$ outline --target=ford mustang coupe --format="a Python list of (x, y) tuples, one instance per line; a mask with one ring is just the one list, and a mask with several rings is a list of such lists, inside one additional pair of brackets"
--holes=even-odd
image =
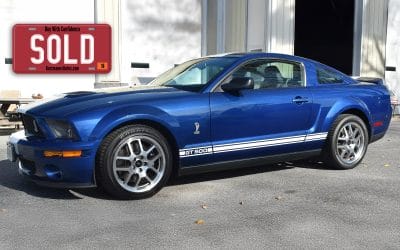
[(367, 150), (368, 144), (383, 137), (388, 128), (391, 117), (390, 93), (379, 79), (353, 79), (323, 64), (307, 59), (288, 55), (260, 53), (238, 53), (204, 57), (183, 63), (167, 71), (143, 88), (111, 93), (99, 92), (80, 92), (68, 93), (56, 99), (19, 110), (25, 129), (11, 135), (8, 144), (8, 158), (12, 161), (18, 161), (19, 172), (40, 184), (57, 187), (71, 188), (100, 186), (114, 196), (124, 199), (143, 198), (153, 195), (164, 186), (172, 173), (183, 174), (218, 170), (321, 156), (326, 165), (339, 169), (352, 169), (361, 162)]

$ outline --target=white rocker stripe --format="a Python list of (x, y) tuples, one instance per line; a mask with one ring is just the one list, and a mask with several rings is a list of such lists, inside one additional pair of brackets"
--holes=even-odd
[(250, 149), (262, 147), (266, 147), (296, 143), (304, 142), (305, 136), (299, 136), (297, 137), (283, 138), (275, 139), (271, 139), (267, 140), (250, 142), (246, 142), (238, 144), (228, 145), (218, 145), (214, 146), (214, 152), (217, 153), (229, 151), (233, 151), (240, 150)]
[(319, 140), (323, 140), (327, 138), (328, 133), (319, 133), (315, 134), (311, 134), (307, 135), (305, 140), (306, 142), (311, 141)]
[(251, 149), (284, 145), (323, 140), (327, 138), (328, 132), (324, 132), (322, 133), (317, 133), (306, 135), (295, 136), (270, 139), (252, 141), (226, 144), (222, 144), (213, 146), (198, 147), (196, 148), (180, 149), (179, 152), (180, 158), (191, 157), (193, 156), (206, 155), (214, 153), (220, 153)]
[(239, 145), (251, 143), (257, 143), (261, 142), (274, 141), (290, 139), (295, 139), (302, 138), (304, 141), (305, 135), (300, 135), (298, 136), (292, 136), (288, 137), (276, 138), (269, 139), (259, 140), (244, 142), (233, 143), (223, 144), (217, 145), (213, 147), (216, 148), (214, 147), (226, 146)]

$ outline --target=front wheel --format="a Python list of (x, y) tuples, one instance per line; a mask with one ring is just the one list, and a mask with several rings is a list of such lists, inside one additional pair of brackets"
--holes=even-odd
[(135, 199), (148, 197), (154, 194), (164, 186), (170, 176), (172, 168), (172, 153), (167, 141), (163, 135), (153, 128), (143, 125), (131, 125), (116, 130), (107, 136), (104, 140), (99, 150), (96, 158), (97, 170), (96, 174), (100, 185), (110, 194), (122, 199)]
[(351, 169), (357, 166), (362, 160), (367, 150), (369, 140), (368, 131), (364, 122), (357, 116), (349, 114), (341, 114), (335, 121), (328, 135), (328, 138), (324, 154), (325, 154), (325, 163), (334, 168), (339, 169)]

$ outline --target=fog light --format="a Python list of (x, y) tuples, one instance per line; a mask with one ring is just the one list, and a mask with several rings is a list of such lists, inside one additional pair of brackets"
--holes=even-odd
[(62, 173), (59, 169), (59, 168), (53, 165), (47, 165), (44, 167), (44, 171), (49, 179), (53, 180), (57, 180), (57, 181), (62, 179)]
[(82, 156), (82, 152), (81, 150), (67, 151), (53, 151), (48, 150), (44, 151), (44, 156), (47, 157), (58, 157), (69, 158), (80, 157)]

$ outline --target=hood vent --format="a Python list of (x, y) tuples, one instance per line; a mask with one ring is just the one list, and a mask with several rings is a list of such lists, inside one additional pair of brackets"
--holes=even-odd
[(69, 98), (85, 96), (95, 94), (97, 94), (101, 92), (87, 91), (77, 91), (75, 92), (64, 93), (65, 97), (64, 95), (65, 98)]

